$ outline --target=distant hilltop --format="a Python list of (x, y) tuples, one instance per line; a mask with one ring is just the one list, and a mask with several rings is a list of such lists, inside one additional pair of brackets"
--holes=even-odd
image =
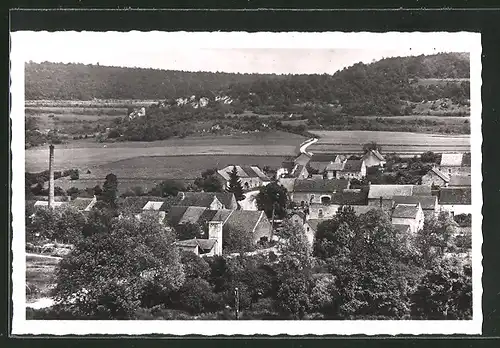
[(442, 53), (437, 55), (387, 58), (370, 64), (357, 63), (332, 75), (305, 74), (300, 75), (246, 74), (177, 71), (134, 68), (125, 68), (94, 65), (54, 63), (26, 63), (26, 100), (72, 100), (117, 99), (158, 100), (161, 106), (190, 105), (195, 108), (207, 106), (211, 103), (231, 105), (232, 107), (259, 113), (260, 109), (281, 112), (294, 112), (293, 107), (308, 108), (312, 106), (322, 106), (339, 110), (349, 115), (398, 115), (411, 114), (417, 104), (438, 101), (437, 108), (446, 100), (455, 105), (468, 106), (470, 95), (470, 63), (468, 53)]

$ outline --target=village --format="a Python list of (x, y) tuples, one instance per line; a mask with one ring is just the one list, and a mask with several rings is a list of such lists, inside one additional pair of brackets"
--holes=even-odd
[[(380, 184), (367, 181), (368, 173), (388, 171), (387, 160), (373, 142), (357, 156), (340, 154), (307, 152), (307, 146), (301, 147), (300, 153), (295, 159), (276, 165), (275, 175), (271, 177), (257, 166), (235, 164), (218, 170), (216, 175), (221, 182), (225, 192), (180, 192), (172, 196), (137, 196), (123, 198), (118, 208), (119, 217), (130, 213), (139, 220), (145, 215), (153, 215), (167, 229), (173, 230), (193, 225), (200, 229), (198, 233), (182, 236), (177, 234), (176, 247), (201, 256), (211, 256), (235, 254), (223, 239), (234, 239), (231, 233), (243, 234), (253, 245), (252, 250), (277, 251), (281, 241), (280, 230), (285, 223), (291, 223), (301, 226), (311, 247), (313, 247), (318, 227), (321, 223), (332, 219), (341, 210), (350, 207), (358, 216), (373, 210), (381, 210), (388, 216), (395, 230), (402, 234), (415, 235), (424, 228), (424, 221), (444, 213), (459, 221), (471, 219), (471, 173), (470, 153), (442, 153), (416, 184)], [(54, 146), (50, 145), (49, 154), (49, 169), (48, 196), (37, 197), (26, 201), (27, 209), (32, 212), (29, 218), (34, 218), (40, 209), (70, 207), (87, 214), (94, 209), (99, 200), (98, 196), (74, 198), (54, 195)], [(271, 207), (266, 210), (265, 203), (257, 204), (258, 196), (264, 194), (268, 185), (280, 187), (286, 194), (286, 198), (271, 197)], [(29, 242), (29, 251), (54, 251), (54, 241), (41, 240), (41, 245)], [(409, 165), (404, 162), (390, 165), (405, 168)], [(279, 204), (283, 205), (281, 214), (274, 212)]]

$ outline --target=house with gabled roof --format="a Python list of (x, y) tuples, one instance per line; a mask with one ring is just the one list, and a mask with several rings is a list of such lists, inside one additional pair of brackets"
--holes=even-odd
[(451, 215), (468, 214), (472, 214), (472, 208), (471, 195), (472, 197), (471, 187), (449, 187), (445, 188), (442, 188), (439, 193), (439, 201), (440, 211), (444, 211), (450, 213)]
[(307, 214), (304, 213), (300, 211), (297, 211), (292, 214), (289, 219), (293, 224), (296, 224), (302, 227), (310, 245), (313, 245), (315, 236), (315, 232), (309, 223)]
[[(241, 182), (243, 189), (247, 190), (267, 185), (271, 182), (270, 178), (257, 166), (242, 166), (236, 165), (237, 174)], [(230, 174), (234, 167), (235, 166), (231, 165), (217, 171), (218, 175), (222, 180), (224, 184), (224, 187), (228, 188), (229, 186)]]
[(86, 211), (86, 212), (90, 211), (97, 202), (97, 197), (95, 196), (91, 198), (83, 197), (77, 197), (69, 202), (69, 206), (73, 207), (81, 211)]
[(425, 219), (423, 211), (419, 202), (418, 204), (397, 204), (392, 212), (391, 219), (393, 225), (400, 225), (402, 224), (410, 226), (410, 232), (415, 233), (423, 228)]
[(306, 205), (312, 203), (328, 203), (331, 201), (332, 195), (336, 192), (349, 188), (349, 181), (344, 179), (296, 179), (294, 185), (293, 190), (290, 195), (292, 201), (302, 205)]
[(378, 185), (372, 184), (369, 186), (368, 201), (368, 205), (377, 206), (385, 210), (391, 210), (394, 206), (394, 196), (432, 196), (431, 186), (427, 185), (398, 185), (394, 184), (386, 185)]
[(235, 197), (233, 193), (229, 192), (179, 192), (177, 196), (177, 200), (173, 205), (187, 206), (191, 206), (204, 207), (208, 208), (212, 210), (225, 209), (237, 209), (238, 205)]
[(429, 170), (421, 179), (421, 183), (425, 185), (431, 185), (443, 187), (447, 186), (450, 180), (450, 176), (440, 170), (435, 166)]
[(450, 181), (448, 185), (450, 187), (471, 187), (471, 176), (467, 175), (453, 175), (450, 177)]
[(434, 216), (439, 212), (438, 197), (436, 196), (417, 196), (414, 195), (410, 196), (393, 196), (394, 205), (396, 206), (399, 204), (420, 204), (423, 211), (425, 217), (429, 217)]
[(308, 164), (312, 169), (316, 170), (320, 173), (324, 173), (328, 165), (332, 163), (343, 163), (347, 159), (346, 156), (342, 155), (327, 153), (314, 153), (310, 160)]
[(348, 159), (343, 164), (342, 169), (336, 172), (336, 178), (339, 179), (343, 178), (346, 179), (361, 179), (366, 176), (366, 166), (364, 160)]
[(456, 175), (454, 174), (463, 175), (470, 175), (471, 171), (471, 157), (470, 153), (443, 153), (441, 159), (439, 166), (439, 169), (443, 172), (449, 175)]
[(370, 150), (364, 154), (362, 158), (362, 159), (365, 163), (366, 167), (372, 167), (376, 166), (383, 167), (386, 163), (385, 159), (380, 153), (378, 150)]

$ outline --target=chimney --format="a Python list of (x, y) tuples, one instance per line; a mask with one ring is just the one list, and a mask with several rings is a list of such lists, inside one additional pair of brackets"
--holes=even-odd
[(54, 156), (54, 145), (51, 144), (49, 147), (49, 189), (48, 208), (52, 208), (54, 204), (54, 170), (53, 166)]
[(208, 239), (213, 239), (217, 240), (217, 242), (215, 246), (215, 250), (214, 255), (218, 256), (223, 254), (222, 253), (223, 233), (223, 222), (221, 221), (210, 221), (209, 224), (209, 234)]

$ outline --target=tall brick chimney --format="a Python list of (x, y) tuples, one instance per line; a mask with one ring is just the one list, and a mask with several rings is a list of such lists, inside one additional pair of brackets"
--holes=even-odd
[(54, 170), (53, 166), (54, 156), (54, 145), (51, 144), (49, 147), (49, 189), (48, 208), (52, 208), (54, 204)]

